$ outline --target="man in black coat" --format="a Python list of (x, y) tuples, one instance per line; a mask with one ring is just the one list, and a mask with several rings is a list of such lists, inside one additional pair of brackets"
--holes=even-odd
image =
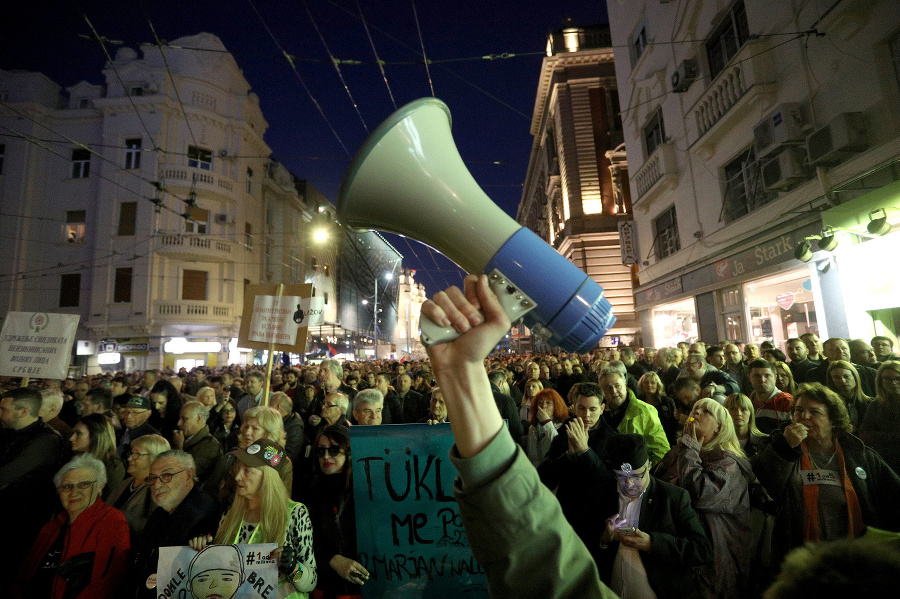
[(604, 527), (601, 536), (602, 558), (597, 562), (601, 577), (620, 597), (634, 596), (649, 587), (661, 599), (693, 596), (696, 590), (693, 584), (693, 567), (712, 561), (712, 547), (686, 490), (655, 479), (650, 475), (650, 463), (645, 439), (640, 434), (623, 434), (612, 437), (605, 446), (617, 481), (618, 492), (607, 498), (604, 512), (613, 514), (605, 522), (601, 521), (596, 526)]
[(515, 441), (521, 445), (524, 431), (520, 417), (518, 407), (510, 396), (502, 393), (498, 385), (500, 381), (505, 381), (505, 371), (495, 370), (488, 375), (494, 399), (502, 418), (507, 420), (510, 433)]

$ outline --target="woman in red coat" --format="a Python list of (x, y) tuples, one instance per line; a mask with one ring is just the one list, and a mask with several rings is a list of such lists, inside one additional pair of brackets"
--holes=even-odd
[(25, 598), (35, 597), (57, 599), (101, 599), (114, 597), (124, 574), (130, 547), (128, 526), (124, 514), (101, 501), (100, 494), (106, 482), (106, 470), (104, 464), (90, 454), (82, 454), (71, 460), (53, 477), (64, 511), (44, 526), (29, 553), (19, 577), (14, 596)]

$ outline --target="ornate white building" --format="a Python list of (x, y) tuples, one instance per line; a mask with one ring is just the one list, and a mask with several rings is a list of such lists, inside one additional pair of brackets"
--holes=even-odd
[[(646, 344), (666, 347), (684, 339), (773, 341), (783, 349), (785, 340), (811, 330), (823, 337), (897, 336), (900, 326), (900, 274), (879, 262), (900, 250), (900, 201), (900, 66), (900, 4), (890, 0), (791, 3), (762, 0), (727, 0), (671, 2), (607, 0), (640, 260), (636, 300)], [(891, 222), (895, 231), (883, 236)]]

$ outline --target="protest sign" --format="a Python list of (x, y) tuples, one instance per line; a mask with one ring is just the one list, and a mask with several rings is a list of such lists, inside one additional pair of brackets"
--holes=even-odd
[(324, 307), (324, 298), (313, 298), (314, 290), (311, 284), (302, 285), (249, 285), (245, 287), (244, 305), (238, 339), (238, 346), (254, 349), (280, 351), (294, 353), (305, 353), (308, 327), (321, 324)]
[(213, 597), (220, 599), (277, 599), (278, 575), (276, 562), (268, 557), (278, 545), (270, 543), (247, 545), (209, 545), (198, 553), (188, 546), (165, 547), (160, 548), (155, 591), (157, 599), (207, 599)]
[(63, 379), (67, 376), (71, 350), (74, 342), (79, 320), (79, 315), (37, 312), (7, 312), (0, 336), (0, 375), (22, 377)]
[(433, 425), (404, 425), (356, 426), (351, 428), (351, 447), (359, 561), (371, 575), (362, 588), (363, 598), (488, 598), (487, 585), (483, 570), (473, 557), (467, 542), (458, 508), (452, 493), (452, 485), (457, 473), (447, 455), (454, 439), (449, 424)]

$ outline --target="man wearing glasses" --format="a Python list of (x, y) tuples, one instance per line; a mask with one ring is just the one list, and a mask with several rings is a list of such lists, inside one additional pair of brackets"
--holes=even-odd
[(156, 575), (159, 547), (185, 545), (194, 537), (210, 535), (216, 531), (219, 518), (214, 501), (196, 485), (194, 460), (190, 454), (179, 450), (169, 450), (158, 455), (151, 466), (150, 473), (146, 480), (150, 488), (152, 501), (158, 506), (149, 516), (142, 536), (134, 547), (133, 572), (129, 579), (134, 581), (136, 597), (156, 597), (155, 586), (149, 586), (154, 582), (150, 575)]
[(123, 430), (117, 445), (117, 451), (123, 460), (127, 460), (131, 450), (130, 443), (141, 436), (152, 434), (161, 434), (158, 430), (151, 426), (148, 421), (152, 413), (150, 399), (136, 395), (131, 397), (124, 403), (121, 415)]

